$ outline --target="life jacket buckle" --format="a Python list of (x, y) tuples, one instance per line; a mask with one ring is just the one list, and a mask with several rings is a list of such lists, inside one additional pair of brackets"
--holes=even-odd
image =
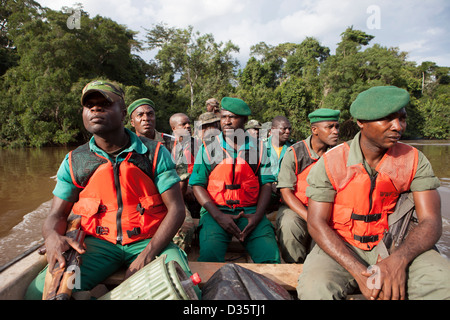
[(142, 207), (141, 203), (138, 203), (136, 210), (141, 214), (139, 215), (143, 215), (145, 211), (145, 208)]
[(229, 205), (233, 205), (240, 204), (240, 200), (226, 200), (226, 204)]
[(108, 227), (98, 226), (96, 228), (96, 234), (99, 235), (105, 235), (109, 234), (109, 229)]
[(134, 237), (132, 236), (136, 236), (142, 233), (141, 232), (141, 231), (139, 227), (136, 227), (131, 230), (128, 230), (126, 231), (129, 238)]

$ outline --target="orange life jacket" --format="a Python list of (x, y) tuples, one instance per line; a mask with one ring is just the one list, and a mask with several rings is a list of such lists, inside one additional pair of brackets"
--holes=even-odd
[[(388, 230), (388, 215), (393, 213), (396, 203), (400, 194), (409, 190), (417, 169), (418, 159), (418, 150), (403, 143), (398, 143), (387, 151), (375, 169), (377, 173), (373, 176), (369, 175), (362, 163), (346, 166), (350, 147), (346, 142), (323, 154), (326, 171), (331, 183), (336, 191), (332, 215), (330, 221), (330, 226), (346, 241), (352, 245), (364, 250), (371, 250), (382, 239), (384, 232)], [(351, 143), (358, 143), (357, 140)]]
[(227, 206), (231, 208), (255, 206), (257, 203), (260, 187), (258, 178), (256, 174), (259, 168), (263, 150), (262, 141), (259, 146), (259, 151), (254, 149), (246, 150), (240, 150), (235, 159), (221, 146), (218, 140), (215, 139), (210, 143), (203, 142), (208, 157), (211, 165), (211, 172), (208, 179), (207, 191), (216, 205)]
[(294, 194), (306, 207), (308, 204), (308, 199), (306, 196), (306, 189), (308, 186), (306, 179), (310, 171), (315, 164), (318, 160), (318, 158), (313, 158), (310, 150), (305, 139), (291, 146), (295, 160), (295, 174), (297, 178), (296, 184), (294, 187)]
[(73, 183), (78, 187), (83, 189), (79, 195), (79, 199), (73, 206), (73, 213), (82, 216), (81, 227), (87, 234), (115, 243), (127, 244), (152, 237), (167, 213), (167, 209), (152, 179), (161, 142), (155, 142), (146, 138), (140, 137), (149, 150), (146, 154), (141, 154), (131, 151), (121, 163), (114, 163), (103, 157), (90, 151), (88, 143), (69, 153), (69, 163)]

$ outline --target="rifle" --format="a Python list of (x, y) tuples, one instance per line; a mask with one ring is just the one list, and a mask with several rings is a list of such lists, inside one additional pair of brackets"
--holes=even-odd
[(401, 194), (397, 202), (394, 212), (388, 217), (389, 231), (385, 231), (382, 241), (376, 247), (381, 258), (384, 259), (399, 247), (411, 230), (417, 225), (418, 221), (415, 210), (415, 206), (413, 198), (412, 192), (409, 192)]
[[(59, 264), (55, 264), (53, 270), (47, 269), (45, 280), (43, 296), (43, 300), (68, 300), (70, 299), (77, 275), (79, 276), (79, 272), (77, 273), (81, 264), (81, 255), (72, 247), (63, 253), (63, 255), (66, 261), (66, 266), (60, 269)], [(71, 215), (68, 219), (68, 224), (66, 232), (66, 236), (73, 239), (82, 245), (84, 241), (85, 232), (80, 229), (81, 221), (81, 216), (75, 215)], [(40, 253), (45, 253), (45, 249), (41, 249)]]

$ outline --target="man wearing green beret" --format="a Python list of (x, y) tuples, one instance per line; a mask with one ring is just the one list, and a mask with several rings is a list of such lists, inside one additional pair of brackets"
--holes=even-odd
[[(66, 263), (63, 253), (71, 247), (81, 254), (82, 262), (79, 273), (75, 275), (80, 284), (76, 290), (90, 290), (123, 266), (127, 267), (126, 278), (131, 276), (161, 254), (167, 254), (167, 261), (176, 260), (186, 272), (190, 273), (185, 253), (170, 241), (184, 221), (184, 206), (177, 173), (169, 151), (164, 147), (159, 147), (157, 143), (144, 137), (140, 137), (124, 127), (124, 121), (127, 113), (122, 89), (115, 84), (104, 81), (93, 81), (84, 87), (81, 98), (83, 123), (87, 131), (93, 135), (89, 142), (70, 152), (63, 161), (58, 171), (52, 206), (43, 228), (49, 270), (53, 270), (55, 264), (64, 267)], [(68, 215), (72, 212), (81, 217), (81, 228), (86, 235), (83, 245), (65, 236)], [(42, 299), (46, 273), (42, 271), (30, 285), (26, 294), (26, 299)]]
[[(406, 128), (406, 107), (409, 101), (408, 91), (392, 86), (372, 87), (358, 95), (350, 108), (350, 113), (357, 121), (360, 131), (353, 139), (330, 150), (322, 156), (310, 172), (307, 179), (309, 186), (306, 191), (308, 198), (308, 231), (317, 244), (306, 258), (299, 280), (297, 291), (300, 299), (345, 299), (346, 295), (358, 288), (367, 299), (450, 299), (450, 263), (433, 248), (442, 233), (441, 203), (438, 191), (439, 180), (435, 177), (430, 163), (420, 151), (399, 141)], [(418, 223), (409, 222), (415, 226), (408, 231), (405, 239), (391, 246), (388, 240), (395, 235), (390, 217), (397, 213), (396, 206), (402, 192), (413, 196)]]
[(284, 261), (290, 263), (303, 263), (311, 245), (311, 238), (307, 230), (307, 215), (308, 199), (306, 196), (306, 190), (307, 184), (306, 179), (309, 172), (319, 159), (329, 148), (337, 145), (339, 130), (339, 119), (340, 111), (323, 108), (313, 112), (308, 115), (311, 125), (311, 135), (306, 139), (296, 143), (287, 150), (280, 167), (280, 172), (278, 176), (278, 185), (283, 201), (277, 215), (277, 235), (280, 246), (280, 251)]
[(270, 165), (264, 145), (253, 138), (244, 131), (244, 126), (251, 112), (249, 106), (241, 99), (226, 97), (221, 100), (221, 134), (204, 143), (198, 153), (189, 183), (193, 188), (195, 196), (202, 206), (199, 226), (200, 244), (200, 252), (199, 261), (223, 262), (228, 245), (234, 235), (240, 241), (241, 241), (255, 263), (280, 263), (280, 257), (273, 227), (269, 220), (265, 216), (265, 209), (270, 199), (271, 185), (275, 180), (270, 171)]
[(155, 103), (151, 100), (147, 98), (142, 98), (136, 100), (129, 105), (127, 112), (130, 117), (130, 123), (135, 129), (137, 135), (146, 137), (157, 142), (161, 142), (165, 147), (169, 149), (172, 138), (170, 135), (163, 133), (158, 132), (156, 129), (156, 122)]

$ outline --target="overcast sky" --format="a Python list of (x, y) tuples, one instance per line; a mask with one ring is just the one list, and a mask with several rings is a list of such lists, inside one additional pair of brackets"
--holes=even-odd
[[(336, 45), (340, 40), (340, 34), (349, 26), (375, 36), (371, 44), (377, 43), (387, 47), (397, 47), (409, 53), (408, 60), (415, 61), (419, 64), (424, 61), (432, 61), (441, 66), (450, 66), (450, 0), (444, 0), (309, 0), (123, 0), (36, 0), (43, 6), (58, 10), (64, 6), (73, 7), (75, 2), (82, 3), (84, 9), (92, 17), (99, 15), (110, 18), (120, 24), (126, 25), (130, 30), (139, 31), (138, 39), (144, 39), (145, 29), (151, 29), (154, 25), (162, 22), (171, 27), (185, 28), (191, 25), (202, 34), (213, 33), (216, 42), (225, 42), (229, 40), (240, 47), (240, 53), (236, 56), (243, 66), (249, 58), (250, 47), (262, 41), (274, 45), (286, 42), (300, 43), (308, 36), (316, 37), (322, 45), (329, 47), (334, 55)], [(141, 54), (146, 61), (153, 56), (149, 52)]]

